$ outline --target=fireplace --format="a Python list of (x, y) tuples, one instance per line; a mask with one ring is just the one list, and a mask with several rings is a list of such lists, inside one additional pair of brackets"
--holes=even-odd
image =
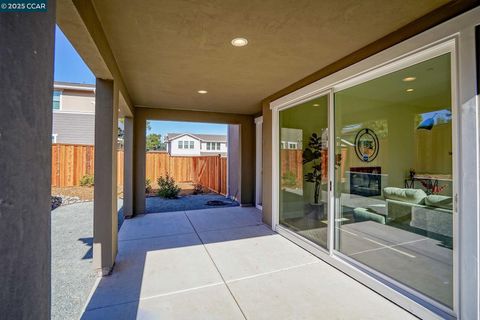
[(381, 195), (381, 167), (350, 167), (350, 194), (354, 194), (368, 197), (373, 196), (377, 196)]

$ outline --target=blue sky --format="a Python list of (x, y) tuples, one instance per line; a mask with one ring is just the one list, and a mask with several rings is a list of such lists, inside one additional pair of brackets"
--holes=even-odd
[[(54, 77), (55, 81), (71, 82), (76, 83), (95, 84), (95, 77), (83, 61), (76, 51), (62, 32), (57, 25), (55, 37), (55, 62)], [(227, 134), (227, 125), (200, 123), (176, 122), (151, 121), (151, 130), (147, 133), (158, 133), (165, 137), (167, 133), (184, 132), (203, 134)]]
[(180, 133), (184, 132), (188, 133), (207, 134), (216, 134), (227, 135), (227, 125), (218, 124), (202, 123), (183, 122), (161, 121), (150, 121), (151, 130), (146, 133), (157, 133), (161, 134), (164, 139), (167, 133)]
[(55, 36), (55, 58), (54, 77), (55, 81), (72, 82), (76, 83), (95, 84), (95, 77), (83, 61), (57, 25)]

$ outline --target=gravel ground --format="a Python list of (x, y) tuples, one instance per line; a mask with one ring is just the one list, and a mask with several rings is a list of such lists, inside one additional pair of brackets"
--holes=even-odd
[[(148, 197), (146, 200), (146, 212), (148, 213), (167, 212), (189, 210), (193, 210), (213, 208), (230, 207), (238, 206), (239, 204), (235, 201), (229, 199), (224, 196), (214, 193), (209, 194), (193, 195), (181, 196), (176, 199), (166, 199), (159, 197)], [(227, 204), (224, 206), (212, 206), (206, 205), (207, 201), (211, 201), (212, 200), (218, 200), (223, 201)]]
[[(52, 211), (52, 314), (51, 320), (66, 320), (79, 318), (93, 286), (96, 278), (92, 268), (93, 217), (93, 202), (84, 202), (59, 207)], [(168, 200), (158, 197), (147, 197), (146, 213), (191, 210), (219, 207), (205, 205), (208, 200), (220, 200), (226, 203), (225, 207), (239, 206), (238, 203), (218, 194), (203, 194), (182, 196), (177, 199)], [(122, 208), (119, 212), (119, 229), (123, 221)], [(120, 209), (123, 201), (119, 200)]]
[[(93, 211), (93, 202), (84, 202), (60, 207), (52, 211), (51, 215), (52, 221), (52, 312), (51, 319), (58, 320), (79, 319), (84, 306), (87, 300), (96, 278), (92, 268)], [(121, 207), (121, 199), (118, 206)], [(123, 219), (119, 219), (119, 224)]]

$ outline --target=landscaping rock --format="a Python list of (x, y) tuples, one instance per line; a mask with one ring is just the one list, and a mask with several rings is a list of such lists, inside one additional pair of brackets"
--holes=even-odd
[(57, 196), (51, 196), (51, 210), (53, 210), (62, 205), (62, 198)]

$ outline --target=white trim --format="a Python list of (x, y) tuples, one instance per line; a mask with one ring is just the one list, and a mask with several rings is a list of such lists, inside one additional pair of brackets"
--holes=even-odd
[(95, 112), (89, 112), (73, 111), (61, 110), (55, 109), (54, 108), (53, 113), (66, 114), (72, 114), (89, 115), (95, 115)]
[[(471, 84), (475, 82), (474, 61), (474, 26), (480, 23), (480, 7), (470, 11), (361, 61), (269, 103), (272, 114), (272, 226), (274, 230), (281, 231), (282, 227), (278, 225), (279, 200), (278, 158), (279, 132), (278, 111), (311, 99), (328, 89), (339, 90), (384, 73), (389, 73), (408, 64), (419, 63), (421, 59), (428, 59), (444, 52), (451, 52), (452, 78), (452, 140), (454, 145), (453, 172), (456, 181), (453, 187), (455, 196), (459, 195), (458, 206), (461, 210), (463, 219), (458, 219), (458, 214), (454, 214), (453, 224), (454, 232), (454, 306), (452, 312), (448, 307), (435, 303), (427, 305), (425, 299), (419, 302), (394, 290), (382, 280), (374, 279), (377, 283), (373, 285), (362, 276), (363, 272), (347, 261), (342, 268), (350, 275), (417, 315), (433, 316), (429, 307), (438, 312), (445, 312), (465, 318), (480, 318), (480, 305), (478, 301), (480, 294), (480, 287), (478, 283), (480, 272), (478, 257), (480, 246), (478, 210), (480, 195), (478, 178), (480, 170), (478, 158), (480, 153), (479, 142), (480, 137), (478, 124), (479, 118), (478, 108), (479, 101)], [(470, 162), (467, 167), (461, 167), (459, 155), (476, 159), (475, 167)], [(328, 255), (323, 254), (322, 258), (328, 262), (341, 260), (336, 252), (332, 252)], [(475, 137), (462, 137), (459, 132), (459, 116), (462, 116), (462, 130), (471, 134), (476, 131)], [(457, 54), (469, 41), (468, 51), (460, 51), (460, 58), (462, 77), (458, 73), (457, 64), (459, 60)], [(460, 188), (471, 189), (475, 192), (467, 197), (460, 196)], [(471, 304), (467, 305), (460, 300), (460, 291), (464, 300), (468, 300)], [(459, 242), (468, 237), (468, 243), (463, 241), (460, 249)], [(468, 236), (458, 230), (474, 233)], [(418, 298), (423, 295), (412, 290)], [(329, 174), (333, 166), (329, 160)], [(330, 127), (333, 127), (333, 120), (330, 116)], [(469, 118), (465, 115), (467, 111), (472, 113)], [(460, 89), (464, 91), (460, 97), (458, 93)], [(331, 138), (330, 147), (335, 142)], [(470, 269), (474, 274), (465, 272)], [(333, 213), (329, 210), (330, 218)], [(469, 58), (467, 64), (465, 56)], [(470, 208), (468, 212), (463, 208)], [(460, 265), (464, 273), (460, 272)], [(474, 154), (468, 157), (469, 152)], [(467, 269), (464, 264), (470, 265)], [(471, 173), (474, 167), (476, 171)], [(461, 282), (463, 287), (459, 288)]]
[(264, 210), (262, 209), (263, 195), (262, 197), (263, 189), (263, 129), (263, 117), (261, 116), (254, 119), (255, 127), (255, 149), (256, 153), (255, 166), (255, 186), (256, 184), (255, 193), (255, 206), (260, 210)]
[(52, 144), (53, 144), (57, 143), (57, 139), (58, 135), (57, 133), (52, 133)]
[(262, 124), (263, 122), (263, 116), (260, 116), (256, 118), (255, 117), (254, 122), (256, 124)]
[(86, 91), (91, 92), (95, 92), (95, 85), (83, 85), (83, 86), (80, 84), (64, 84), (54, 83), (54, 90), (58, 90), (60, 91), (65, 89), (67, 90)]

